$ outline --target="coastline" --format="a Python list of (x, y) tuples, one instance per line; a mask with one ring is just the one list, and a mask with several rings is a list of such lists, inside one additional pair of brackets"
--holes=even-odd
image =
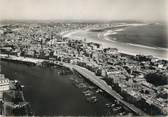
[(75, 30), (73, 31), (67, 32), (63, 34), (62, 35), (62, 36), (67, 38), (80, 40), (85, 38), (87, 42), (93, 42), (101, 44), (103, 48), (112, 47), (112, 48), (116, 48), (120, 51), (119, 52), (134, 56), (139, 54), (142, 55), (147, 55), (145, 56), (151, 55), (157, 58), (165, 60), (168, 60), (168, 49), (166, 48), (158, 48), (150, 47), (142, 45), (129, 43), (116, 42), (118, 41), (108, 39), (102, 32), (100, 33), (91, 32), (87, 32), (87, 30)]
[[(36, 35), (31, 34), (27, 36), (36, 40), (31, 41), (26, 38), (20, 42), (28, 42), (27, 45), (15, 42), (15, 39), (8, 42), (9, 38), (5, 38), (4, 43), (1, 48), (2, 54), (0, 52), (0, 62), (2, 66), (2, 73), (7, 75), (7, 77), (17, 79), (25, 84), (26, 92), (27, 90), (26, 96), (33, 105), (36, 105), (35, 112), (39, 112), (39, 114), (44, 115), (45, 109), (47, 113), (58, 113), (61, 111), (57, 109), (64, 106), (67, 101), (62, 98), (70, 94), (71, 95), (76, 90), (70, 90), (71, 85), (75, 85), (71, 88), (80, 88), (82, 87), (95, 90), (94, 87), (87, 86), (80, 82), (80, 78), (86, 79), (90, 84), (95, 86), (98, 88), (98, 92), (103, 92), (103, 99), (107, 92), (109, 99), (113, 97), (118, 105), (116, 105), (117, 110), (121, 111), (125, 105), (127, 111), (132, 115), (144, 115), (148, 114), (150, 115), (167, 114), (167, 102), (166, 97), (163, 96), (165, 88), (168, 70), (168, 49), (149, 47), (150, 45), (146, 41), (155, 42), (153, 39), (157, 39), (160, 42), (159, 38), (145, 38), (145, 35), (140, 38), (136, 38), (128, 33), (124, 34), (129, 38), (123, 37), (123, 40), (119, 40), (117, 31), (122, 31), (122, 28), (114, 30), (107, 27), (104, 31), (104, 26), (97, 25), (95, 29), (83, 28), (75, 24), (75, 28), (67, 28), (62, 25), (61, 26), (62, 31), (55, 34), (53, 30), (49, 31), (49, 39), (46, 35), (46, 26), (44, 29), (44, 34), (46, 39), (40, 38), (38, 40), (38, 30)], [(83, 95), (79, 99), (78, 94), (71, 98), (76, 102), (80, 99), (83, 99)], [(86, 97), (85, 101), (92, 99), (93, 103), (97, 102), (96, 98), (90, 98)], [(117, 34), (116, 39), (114, 35), (110, 37), (105, 33), (113, 33)], [(80, 101), (76, 104), (83, 109), (85, 103), (80, 105)], [(111, 106), (111, 104), (105, 104), (105, 106), (110, 106), (110, 108), (115, 110), (115, 106)], [(96, 112), (103, 111), (102, 106), (98, 110), (96, 104)], [(70, 85), (66, 84), (69, 79), (73, 81)], [(142, 45), (134, 44), (132, 43), (137, 43), (140, 41)], [(60, 89), (64, 93), (60, 95)], [(82, 92), (86, 96), (91, 95), (86, 92), (86, 95)], [(34, 30), (39, 26), (31, 28)], [(75, 114), (78, 112), (75, 107)], [(156, 83), (152, 81), (154, 77)], [(17, 44), (13, 45), (13, 41)], [(59, 99), (57, 103), (55, 99)], [(51, 100), (49, 104), (47, 100)], [(40, 25), (40, 30), (43, 29)], [(125, 39), (129, 39), (125, 42), (124, 42)], [(44, 97), (45, 99), (40, 98), (38, 97)], [(71, 100), (69, 105), (72, 104)], [(79, 80), (75, 80), (79, 77)], [(127, 116), (127, 113), (123, 114)], [(136, 32), (139, 34), (140, 31)], [(118, 106), (121, 106), (119, 109)], [(60, 87), (56, 86), (60, 85)], [(61, 105), (57, 104), (61, 103)]]

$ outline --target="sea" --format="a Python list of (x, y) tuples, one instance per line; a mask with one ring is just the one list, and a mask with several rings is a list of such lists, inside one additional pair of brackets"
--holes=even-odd
[(110, 39), (116, 38), (116, 41), (127, 43), (142, 45), (150, 47), (161, 48), (168, 48), (168, 44), (167, 29), (166, 24), (160, 23), (146, 23), (146, 25), (133, 26), (129, 26), (125, 28), (121, 31), (117, 31), (117, 33), (115, 34), (109, 34), (108, 37)]
[(88, 42), (93, 42), (101, 44), (103, 48), (111, 47), (112, 48), (116, 48), (120, 51), (119, 52), (128, 54), (133, 55), (147, 55), (145, 56), (151, 55), (157, 58), (162, 59), (168, 60), (168, 39), (166, 31), (167, 31), (166, 27), (167, 26), (161, 23), (139, 23), (133, 24), (135, 23), (130, 24), (126, 23), (114, 25), (117, 27), (106, 28), (103, 30), (99, 31), (85, 30), (81, 30), (74, 32), (68, 34), (64, 36), (72, 39), (76, 39), (79, 40), (84, 39)]
[[(95, 116), (107, 115), (110, 110), (105, 107), (105, 103), (109, 103), (109, 98), (103, 96), (101, 100), (97, 103), (93, 104), (87, 102), (80, 89), (75, 87), (70, 79), (78, 77), (74, 75), (67, 75), (59, 76), (59, 69), (43, 68), (35, 66), (29, 66), (15, 63), (0, 61), (1, 69), (1, 73), (5, 74), (6, 77), (12, 80), (17, 80), (21, 82), (24, 86), (24, 94), (25, 98), (30, 104), (34, 115), (42, 116), (57, 115), (86, 116), (90, 115)], [(166, 27), (164, 24), (156, 23), (150, 23), (150, 24), (139, 26), (130, 26), (126, 28), (115, 31), (113, 29), (109, 29), (104, 31), (99, 36), (100, 32), (93, 32), (79, 31), (68, 36), (71, 38), (77, 39), (77, 38), (81, 39), (85, 38), (91, 41), (96, 42), (102, 44), (106, 47), (114, 47), (119, 49), (119, 51), (134, 54), (139, 54), (152, 55), (166, 59), (168, 59), (167, 55), (168, 53), (168, 43), (166, 32)], [(107, 31), (114, 32), (106, 35)]]

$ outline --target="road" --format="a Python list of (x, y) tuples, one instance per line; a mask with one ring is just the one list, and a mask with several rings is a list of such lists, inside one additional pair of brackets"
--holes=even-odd
[(147, 114), (143, 112), (143, 111), (136, 107), (134, 105), (127, 102), (123, 100), (123, 97), (122, 97), (108, 85), (101, 78), (97, 76), (92, 72), (82, 67), (75, 65), (64, 63), (63, 65), (78, 72), (80, 74), (89, 80), (103, 90), (119, 101), (121, 103), (130, 109), (134, 112), (137, 113), (137, 114), (142, 116), (143, 115), (147, 115)]
[[(75, 70), (76, 71), (89, 80), (103, 90), (109, 94), (120, 102), (124, 105), (129, 108), (136, 113), (140, 115), (146, 115), (145, 113), (133, 105), (123, 100), (123, 98), (106, 83), (101, 78), (97, 76), (92, 72), (82, 67), (75, 65), (67, 63), (62, 63), (62, 66), (69, 68), (72, 70)], [(29, 58), (27, 57), (26, 59), (22, 57), (10, 56), (11, 57), (7, 59), (16, 60), (27, 62), (25, 61), (34, 62), (40, 62), (44, 61), (43, 59), (39, 60), (40, 59)], [(2, 58), (6, 56), (4, 55), (3, 57), (3, 54), (0, 54), (1, 59)]]

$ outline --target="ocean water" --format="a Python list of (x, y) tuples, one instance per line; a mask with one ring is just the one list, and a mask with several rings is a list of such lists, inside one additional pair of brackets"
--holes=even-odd
[(82, 39), (86, 39), (87, 42), (93, 42), (101, 44), (103, 48), (111, 47), (114, 48), (118, 48), (118, 49), (120, 52), (132, 55), (142, 54), (145, 55), (151, 55), (158, 58), (168, 60), (168, 48), (153, 47), (145, 45), (145, 42), (142, 42), (142, 44), (137, 44), (130, 42), (123, 42), (116, 40), (118, 39), (113, 40), (113, 37), (109, 38), (106, 38), (108, 37), (103, 34), (107, 32), (96, 32), (81, 30), (82, 31), (77, 31), (70, 34), (68, 34), (68, 37), (72, 39), (80, 40)]
[(111, 39), (116, 38), (116, 41), (121, 42), (134, 44), (147, 46), (159, 48), (168, 48), (168, 38), (166, 33), (167, 29), (166, 30), (166, 25), (162, 24), (158, 24), (154, 23), (153, 24), (149, 24), (141, 26), (130, 26), (126, 28), (122, 31), (117, 32), (117, 34), (108, 34), (107, 38)]

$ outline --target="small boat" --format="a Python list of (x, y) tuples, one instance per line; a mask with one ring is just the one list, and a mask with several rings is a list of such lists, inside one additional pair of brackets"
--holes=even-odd
[(93, 103), (97, 102), (97, 99), (86, 98), (88, 99), (85, 99), (89, 102)]

